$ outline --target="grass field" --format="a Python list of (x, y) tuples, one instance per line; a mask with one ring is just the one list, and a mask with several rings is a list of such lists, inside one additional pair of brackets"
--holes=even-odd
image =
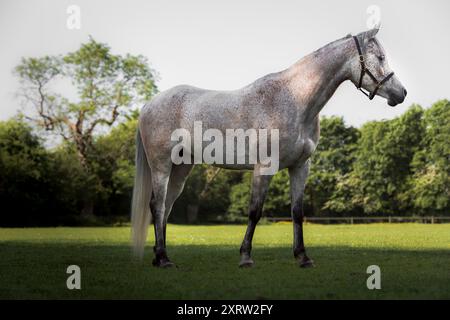
[[(292, 226), (288, 223), (257, 226), (253, 248), (255, 266), (250, 269), (238, 269), (239, 247), (246, 226), (189, 226), (169, 225), (168, 230), (168, 245), (169, 255), (179, 268), (159, 270), (151, 266), (152, 252), (150, 244), (143, 262), (137, 262), (130, 259), (129, 232), (128, 227), (104, 228), (56, 228), (0, 229), (0, 298), (7, 299), (83, 299), (87, 298), (210, 299), (363, 299), (450, 298), (450, 224), (400, 224), (340, 225), (330, 226), (307, 224), (305, 228), (305, 238), (309, 255), (315, 260), (316, 268), (300, 269), (293, 258), (291, 250)], [(67, 290), (66, 285), (66, 267), (72, 263), (81, 267), (81, 290)], [(381, 290), (368, 290), (366, 286), (366, 267), (374, 264), (381, 268)], [(152, 235), (149, 244), (153, 241)]]

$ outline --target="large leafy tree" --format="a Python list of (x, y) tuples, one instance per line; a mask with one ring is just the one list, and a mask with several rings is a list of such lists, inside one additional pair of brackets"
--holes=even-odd
[(31, 128), (20, 120), (13, 119), (5, 122), (0, 122), (0, 199), (3, 209), (2, 208), (1, 226), (13, 225), (19, 221), (24, 224), (40, 210), (45, 206), (46, 197), (39, 197), (39, 191), (43, 188), (49, 187), (46, 183), (46, 179), (43, 175), (48, 168), (49, 158), (38, 137), (31, 132)]
[(409, 184), (409, 192), (415, 211), (424, 214), (448, 214), (450, 207), (450, 103), (447, 99), (435, 103), (432, 107), (425, 111), (424, 121), (425, 123), (425, 135), (421, 150), (416, 153), (412, 163), (414, 173)]
[(407, 211), (410, 207), (410, 203), (406, 201), (407, 183), (412, 171), (412, 160), (416, 152), (420, 149), (424, 132), (422, 117), (424, 111), (418, 106), (413, 106), (400, 117), (389, 121), (373, 121), (366, 124), (361, 128), (361, 135), (352, 172), (338, 182), (337, 191), (328, 204), (329, 208), (336, 211), (352, 211), (360, 209), (367, 214), (398, 214), (399, 210)]
[(98, 178), (102, 181), (101, 188), (98, 189), (97, 205), (100, 209), (101, 215), (118, 215), (122, 214), (128, 210), (133, 186), (135, 170), (134, 164), (135, 150), (135, 144), (138, 114), (136, 111), (133, 115), (113, 128), (109, 134), (97, 138), (95, 142), (94, 147), (96, 152), (90, 155), (90, 160), (93, 164), (93, 170)]
[[(61, 181), (57, 163), (50, 153), (45, 149), (40, 138), (32, 132), (31, 127), (20, 119), (13, 119), (0, 123), (0, 201), (2, 205), (2, 212), (0, 222), (0, 226), (10, 226), (43, 225), (57, 222), (54, 207), (61, 208), (65, 200), (59, 193), (63, 186), (70, 183), (66, 181)], [(70, 210), (64, 210), (63, 214), (70, 213)]]
[(324, 214), (328, 215), (332, 214), (326, 204), (336, 191), (336, 185), (343, 177), (351, 172), (359, 137), (359, 130), (353, 127), (345, 125), (343, 117), (333, 117), (323, 117), (320, 122), (321, 128), (321, 134), (320, 141), (315, 152), (312, 157), (312, 163), (306, 189), (306, 202), (312, 214), (317, 215)]
[[(95, 134), (115, 124), (133, 111), (133, 106), (137, 103), (150, 99), (157, 90), (154, 73), (143, 56), (123, 55), (112, 54), (109, 47), (90, 38), (88, 42), (82, 45), (78, 50), (62, 56), (48, 56), (36, 58), (23, 58), (15, 70), (22, 83), (21, 93), (30, 109), (25, 112), (27, 118), (31, 120), (37, 126), (60, 136), (68, 143), (74, 146), (79, 161), (86, 173), (92, 173), (92, 163), (89, 156), (93, 148)], [(87, 197), (85, 212), (92, 213), (92, 200)], [(56, 92), (58, 87), (71, 90), (65, 90), (65, 95)]]

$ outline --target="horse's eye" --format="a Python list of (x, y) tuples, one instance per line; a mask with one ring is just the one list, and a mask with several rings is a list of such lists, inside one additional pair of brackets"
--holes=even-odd
[(385, 60), (385, 56), (383, 55), (378, 57), (379, 61), (384, 61)]

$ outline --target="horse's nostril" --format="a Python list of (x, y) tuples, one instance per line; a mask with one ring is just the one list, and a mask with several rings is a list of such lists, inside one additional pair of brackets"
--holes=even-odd
[(407, 90), (405, 88), (403, 91), (404, 96), (405, 98), (407, 94)]

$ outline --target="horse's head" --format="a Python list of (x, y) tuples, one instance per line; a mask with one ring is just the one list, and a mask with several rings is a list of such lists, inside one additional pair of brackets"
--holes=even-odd
[(389, 67), (385, 52), (378, 40), (375, 37), (379, 29), (375, 28), (361, 33), (354, 37), (355, 47), (359, 52), (355, 54), (354, 63), (352, 63), (352, 81), (359, 89), (362, 88), (368, 91), (368, 94), (363, 91), (371, 100), (376, 95), (386, 98), (390, 106), (394, 106), (403, 102), (406, 96), (407, 92), (405, 88)]

